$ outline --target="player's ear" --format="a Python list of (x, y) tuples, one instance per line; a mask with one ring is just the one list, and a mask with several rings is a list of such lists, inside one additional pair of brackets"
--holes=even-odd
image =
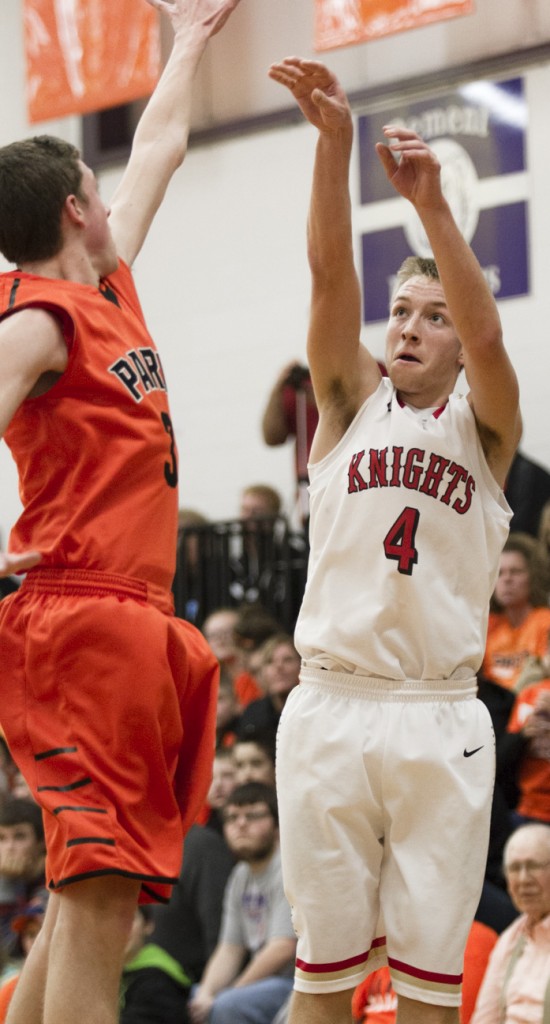
[(84, 212), (84, 205), (81, 199), (80, 200), (76, 194), (70, 194), (65, 200), (63, 209), (71, 223), (76, 224), (82, 223)]

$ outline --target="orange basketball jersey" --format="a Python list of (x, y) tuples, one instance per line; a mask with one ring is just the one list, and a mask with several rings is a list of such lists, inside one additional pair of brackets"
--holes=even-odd
[(10, 547), (15, 552), (34, 548), (42, 553), (42, 566), (82, 567), (140, 578), (167, 589), (171, 586), (175, 563), (177, 520), (177, 456), (161, 361), (145, 324), (129, 267), (124, 264), (98, 288), (66, 280), (48, 279), (17, 271), (0, 275), (0, 320), (26, 307), (44, 307), (59, 319), (70, 357), (67, 369), (44, 395), (23, 401), (5, 435), (19, 471), (21, 501), (24, 509), (10, 536)]

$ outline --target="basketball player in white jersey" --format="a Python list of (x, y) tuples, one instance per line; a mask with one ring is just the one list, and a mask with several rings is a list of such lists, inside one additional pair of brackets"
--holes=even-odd
[[(494, 740), (488, 711), (476, 698), (476, 675), (484, 649), (489, 600), (511, 514), (501, 490), (521, 432), (517, 380), (503, 345), (499, 314), (478, 262), (459, 231), (442, 191), (437, 157), (414, 132), (394, 125), (383, 129), (388, 143), (375, 147), (388, 179), (418, 212), (436, 261), (408, 259), (399, 273), (388, 321), (386, 355), (389, 378), (382, 378), (377, 363), (360, 342), (361, 297), (353, 256), (348, 178), (353, 129), (349, 104), (336, 78), (321, 63), (290, 58), (270, 68), (270, 77), (290, 89), (305, 116), (319, 130), (308, 229), (312, 290), (308, 356), (320, 418), (310, 457), (311, 553), (308, 581), (295, 638), (303, 661), (301, 682), (288, 699), (279, 729), (277, 766), (285, 885), (299, 938), (290, 1024), (342, 1024), (349, 1021), (351, 990), (368, 973), (387, 961), (398, 998), (398, 1024), (454, 1024), (458, 1019), (464, 946), (480, 894), (485, 867), (494, 767)], [(465, 398), (453, 393), (462, 366), (470, 389)]]

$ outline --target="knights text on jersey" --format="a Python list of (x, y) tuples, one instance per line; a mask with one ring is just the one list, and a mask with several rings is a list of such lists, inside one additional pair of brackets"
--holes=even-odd
[(304, 660), (319, 666), (397, 680), (469, 678), (479, 669), (484, 649), (489, 603), (497, 571), (500, 552), (506, 538), (511, 512), (488, 467), (477, 434), (473, 413), (465, 397), (452, 395), (443, 409), (422, 419), (400, 403), (389, 380), (384, 378), (376, 392), (366, 401), (341, 441), (321, 462), (310, 465), (311, 550), (307, 586), (296, 629), (296, 644)]

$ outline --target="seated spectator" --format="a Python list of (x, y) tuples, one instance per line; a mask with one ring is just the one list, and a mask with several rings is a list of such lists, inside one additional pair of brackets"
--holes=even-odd
[(252, 484), (241, 492), (238, 517), (242, 525), (241, 535), (235, 535), (229, 561), (230, 581), (229, 592), (234, 601), (240, 603), (257, 603), (272, 586), (274, 572), (275, 552), (278, 541), (286, 529), (286, 522), (281, 515), (282, 501), (280, 494), (268, 484)]
[(282, 626), (274, 616), (260, 604), (242, 604), (238, 610), (238, 616), (235, 626), (235, 638), (241, 657), (244, 671), (251, 675), (260, 687), (259, 698), (265, 694), (261, 679), (262, 657), (262, 649), (267, 640), (276, 634), (282, 631)]
[(216, 946), (220, 928), (224, 893), (227, 881), (235, 863), (235, 859), (222, 836), (213, 829), (194, 824), (186, 836), (182, 866), (178, 882), (174, 888), (169, 904), (152, 906), (154, 926), (151, 941), (161, 947), (177, 961), (194, 984), (200, 981), (206, 965)]
[(550, 678), (523, 689), (517, 696), (508, 726), (508, 731), (519, 739), (518, 779), (519, 797), (516, 809), (515, 823), (519, 824), (534, 821), (542, 822), (550, 825)]
[(253, 700), (258, 699), (263, 693), (257, 681), (250, 672), (246, 670), (246, 661), (244, 653), (238, 643), (236, 632), (240, 619), (239, 611), (234, 608), (219, 608), (210, 613), (203, 623), (202, 632), (219, 662), (221, 667), (231, 678), (233, 684), (234, 694), (240, 710)]
[(216, 724), (216, 749), (222, 747), (233, 746), (237, 736), (237, 731), (240, 718), (241, 708), (235, 694), (233, 682), (226, 669), (221, 668), (217, 701)]
[(249, 782), (258, 782), (269, 785), (275, 786), (275, 769), (276, 735), (273, 730), (262, 730), (258, 729), (245, 738), (237, 740), (233, 748), (233, 758), (235, 769), (235, 785), (242, 785)]
[(241, 1024), (245, 1020), (253, 1020), (258, 1024), (270, 1024), (292, 989), (296, 941), (283, 888), (278, 837), (278, 816), (275, 789), (258, 783), (250, 783), (234, 790), (227, 802), (224, 812), (224, 831), (228, 845), (239, 862), (233, 870), (226, 889), (219, 941), (206, 967), (199, 986), (193, 992), (188, 1006), (192, 1024)]
[(232, 747), (221, 746), (215, 751), (213, 763), (212, 778), (204, 806), (197, 819), (197, 824), (204, 825), (222, 835), (223, 831), (222, 811), (229, 795), (235, 786), (235, 767)]
[(10, 796), (0, 806), (0, 940), (4, 946), (9, 946), (12, 935), (11, 922), (31, 900), (42, 892), (45, 886), (45, 846), (42, 811), (32, 799), (22, 799)]
[(493, 609), (490, 614), (485, 655), (482, 667), (482, 674), (510, 690), (514, 689), (529, 656), (541, 656), (547, 651), (550, 626), (550, 609), (546, 602), (546, 595), (541, 585), (540, 566), (536, 552), (536, 541), (530, 536), (519, 533), (509, 535), (501, 555), (498, 577), (493, 596)]
[(521, 915), (500, 935), (490, 957), (471, 1020), (472, 1024), (542, 1024), (550, 980), (550, 827), (542, 824), (531, 824), (520, 827), (512, 834), (506, 846), (504, 856), (504, 869), (511, 897)]
[(187, 995), (191, 982), (180, 964), (161, 947), (149, 940), (154, 928), (151, 906), (145, 905), (136, 909), (129, 939), (125, 952), (125, 958), (121, 980), (121, 1004), (119, 1024), (185, 1024), (188, 1020), (186, 1013)]
[(251, 703), (242, 714), (239, 725), (238, 735), (241, 740), (259, 729), (276, 730), (283, 707), (290, 692), (298, 684), (301, 661), (294, 645), (292, 637), (284, 633), (277, 633), (264, 644), (261, 653), (261, 672), (262, 682), (266, 692), (264, 697)]
[(4, 1024), (11, 999), (19, 978), (21, 966), (28, 955), (42, 926), (46, 909), (48, 897), (47, 891), (43, 890), (41, 894), (33, 898), (11, 922), (11, 928), (16, 937), (16, 942), (12, 950), (11, 960), (14, 966), (14, 971), (0, 986), (0, 1024)]

